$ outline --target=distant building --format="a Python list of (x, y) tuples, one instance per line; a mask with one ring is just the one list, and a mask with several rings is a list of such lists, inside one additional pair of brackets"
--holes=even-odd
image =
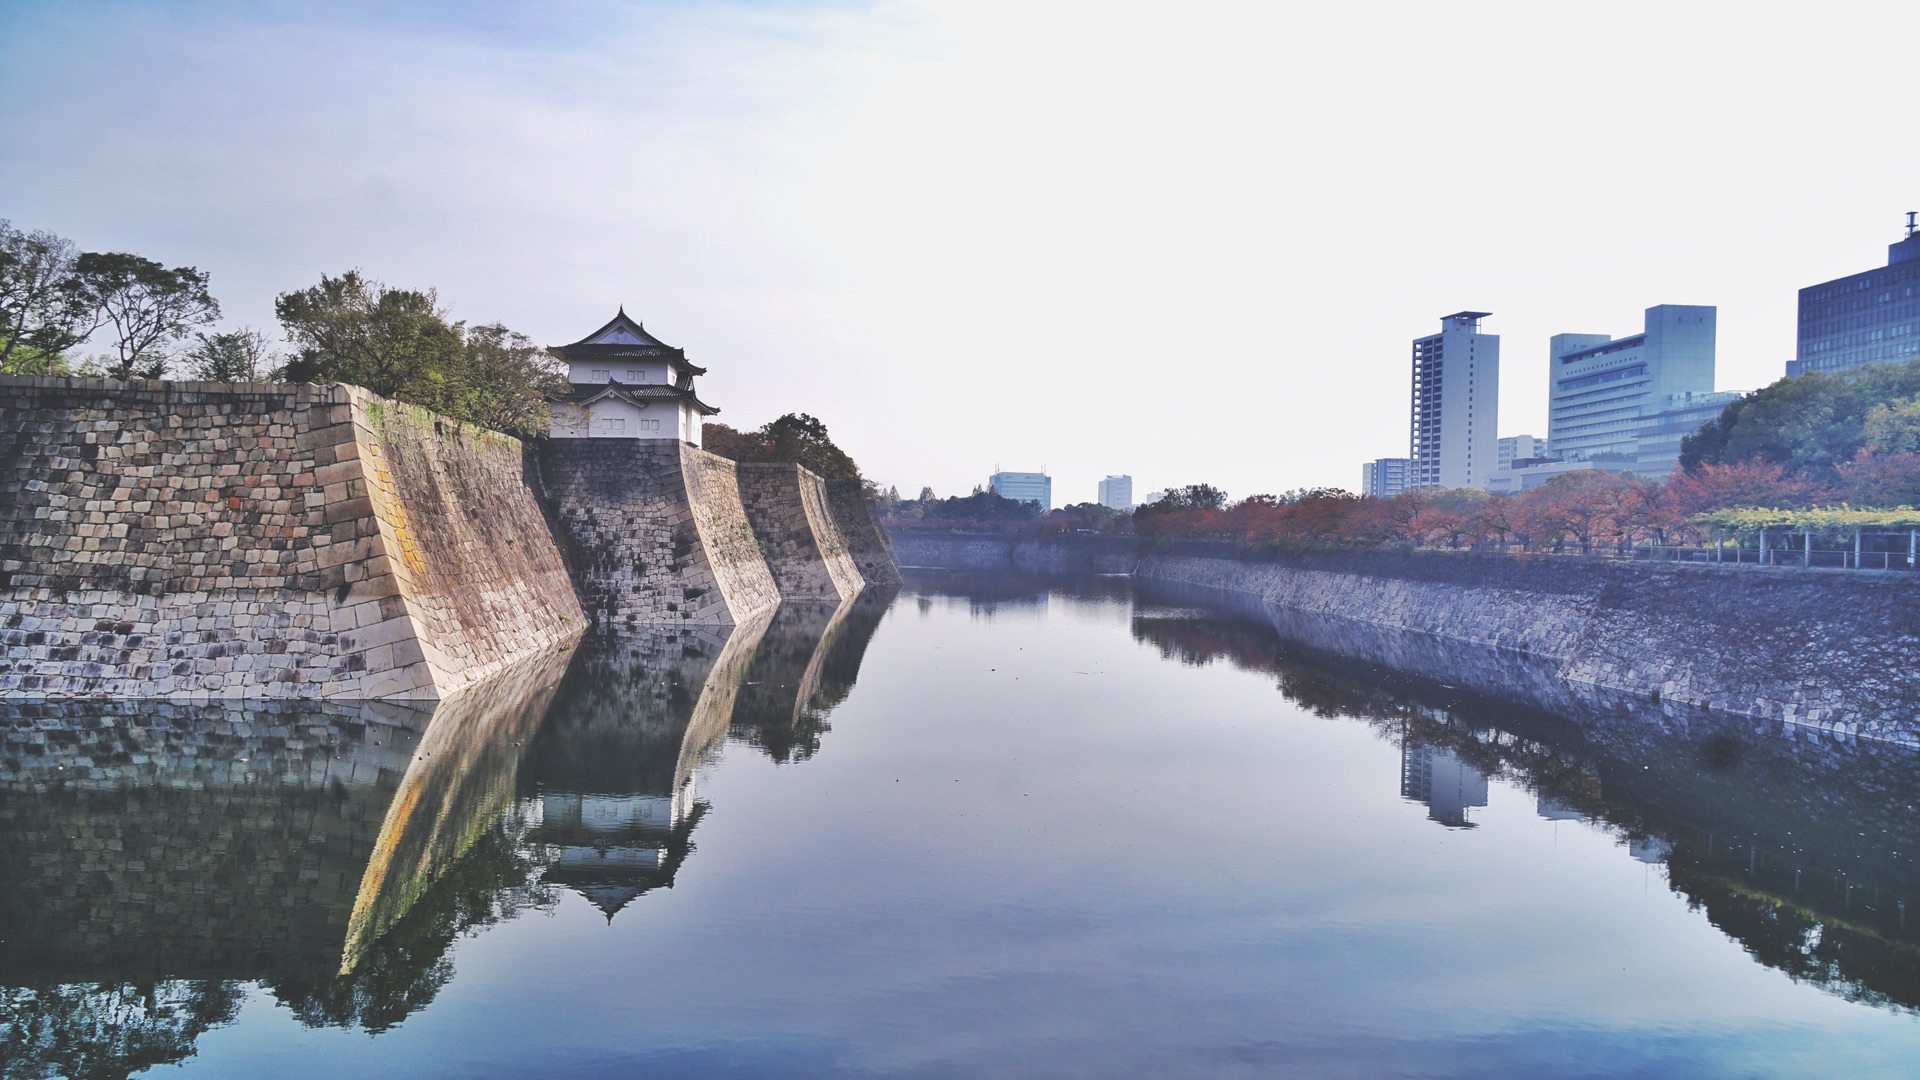
[(1102, 506), (1121, 511), (1132, 510), (1132, 481), (1130, 475), (1108, 475), (1098, 484), (1098, 503)]
[(1569, 462), (1613, 459), (1637, 466), (1640, 434), (1649, 417), (1679, 401), (1683, 408), (1693, 395), (1713, 392), (1716, 309), (1710, 306), (1660, 305), (1647, 309), (1642, 333), (1617, 340), (1606, 335), (1564, 334), (1553, 336), (1550, 345), (1550, 399), (1548, 445), (1551, 455)]
[(1158, 502), (1167, 497), (1168, 493), (1165, 489), (1151, 491), (1143, 497), (1138, 505), (1146, 505)]
[(1719, 416), (1731, 402), (1738, 400), (1742, 395), (1735, 392), (1708, 392), (1676, 395), (1649, 403), (1637, 433), (1637, 448), (1634, 471), (1647, 477), (1662, 478), (1670, 474), (1678, 463), (1682, 440)]
[(1812, 372), (1831, 372), (1864, 365), (1897, 362), (1920, 357), (1920, 227), (1913, 212), (1908, 214), (1907, 237), (1889, 246), (1888, 265), (1799, 290), (1797, 358), (1787, 363), (1788, 378)]
[(1363, 464), (1361, 491), (1363, 495), (1390, 499), (1407, 488), (1411, 461), (1407, 458), (1381, 458)]
[(549, 350), (569, 366), (570, 393), (553, 405), (550, 432), (552, 438), (613, 438), (680, 441), (699, 446), (704, 418), (720, 412), (697, 399), (692, 380), (707, 370), (688, 362), (682, 349), (668, 346), (646, 332), (640, 323), (625, 315), (623, 307), (612, 321), (576, 343)]
[(990, 489), (1004, 498), (1017, 501), (1037, 503), (1042, 512), (1053, 508), (1051, 493), (1051, 478), (1043, 472), (996, 472), (989, 478)]
[(1546, 440), (1530, 435), (1520, 435), (1500, 438), (1497, 443), (1496, 467), (1486, 488), (1493, 493), (1510, 494), (1524, 490), (1523, 478), (1515, 472), (1548, 461)]
[(1499, 358), (1499, 336), (1480, 333), (1480, 321), (1491, 313), (1463, 311), (1443, 317), (1441, 332), (1414, 340), (1412, 347), (1412, 391), (1409, 487), (1485, 487), (1496, 465)]
[(1529, 461), (1546, 456), (1546, 441), (1531, 435), (1518, 435), (1497, 439), (1496, 470), (1512, 470), (1516, 461)]

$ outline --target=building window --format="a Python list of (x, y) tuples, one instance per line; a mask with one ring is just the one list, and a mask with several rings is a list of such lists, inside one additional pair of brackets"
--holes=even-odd
[(625, 418), (600, 418), (594, 422), (595, 433), (599, 435), (613, 435), (624, 434)]
[(603, 382), (610, 381), (611, 377), (611, 373), (609, 369), (592, 369), (590, 372), (590, 380), (594, 382)]

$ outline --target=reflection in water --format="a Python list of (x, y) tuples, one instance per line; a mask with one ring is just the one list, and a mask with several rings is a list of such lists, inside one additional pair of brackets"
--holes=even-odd
[[(1338, 653), (1313, 638), (1312, 624), (1223, 596), (1159, 587), (1144, 591), (1133, 622), (1134, 635), (1171, 659), (1198, 666), (1217, 661), (1274, 676), (1284, 695), (1320, 716), (1359, 718), (1402, 747), (1401, 795), (1427, 805), (1430, 818), (1450, 827), (1472, 826), (1468, 809), (1486, 805), (1489, 776), (1532, 790), (1542, 818), (1582, 819), (1615, 833), (1630, 857), (1664, 868), (1669, 887), (1745, 947), (1756, 960), (1851, 1000), (1920, 1009), (1920, 922), (1906, 910), (1920, 889), (1913, 853), (1920, 850), (1920, 786), (1913, 752), (1898, 747), (1825, 738), (1788, 725), (1760, 726), (1629, 702), (1571, 705), (1551, 717), (1502, 700), (1394, 675), (1383, 667), (1346, 660), (1414, 647), (1397, 640), (1354, 649), (1353, 626), (1336, 626)], [(1463, 687), (1498, 678), (1486, 668), (1512, 661), (1461, 646), (1445, 657)], [(1450, 648), (1435, 639), (1416, 646), (1431, 652)]]
[[(0, 1076), (121, 1076), (191, 1056), (201, 1032), (233, 1021), (248, 994), (261, 988), (305, 1023), (385, 1031), (429, 1004), (452, 977), (454, 941), (577, 892), (610, 919), (673, 882), (695, 850), (704, 766), (729, 739), (786, 766), (819, 753), (893, 595), (879, 592), (842, 605), (790, 605), (757, 622), (725, 631), (643, 631), (594, 638), (429, 710), (392, 706), (138, 706), (98, 703), (10, 707), (0, 728)], [(1053, 603), (1130, 604), (1132, 638), (1180, 665), (1228, 664), (1269, 677), (1304, 711), (1364, 724), (1400, 752), (1377, 776), (1392, 813), (1490, 837), (1492, 783), (1524, 787), (1539, 817), (1599, 828), (1759, 961), (1845, 998), (1901, 1008), (1920, 1008), (1920, 932), (1905, 911), (1917, 889), (1914, 755), (1896, 748), (1838, 742), (1633, 703), (1574, 703), (1550, 716), (1485, 694), (1395, 676), (1387, 661), (1399, 654), (1451, 665), (1460, 687), (1499, 686), (1514, 662), (1428, 640), (1359, 641), (1356, 627), (1280, 618), (1258, 605), (1095, 580), (1066, 591), (1033, 579), (944, 575), (914, 588), (914, 607), (961, 607), (972, 625), (997, 619), (1021, 624)]]
[(191, 1056), (199, 1033), (233, 1020), (249, 984), (263, 986), (304, 1023), (385, 1030), (431, 1002), (454, 973), (447, 950), (457, 939), (529, 909), (549, 909), (570, 888), (611, 916), (648, 890), (671, 885), (704, 807), (696, 798), (695, 773), (733, 730), (785, 762), (816, 753), (829, 711), (845, 697), (892, 592), (880, 592), (829, 609), (788, 611), (729, 631), (655, 631), (589, 639), (577, 650), (541, 658), (431, 709), (378, 704), (229, 706), (78, 703), (5, 706), (0, 726), (0, 1076), (121, 1076)]

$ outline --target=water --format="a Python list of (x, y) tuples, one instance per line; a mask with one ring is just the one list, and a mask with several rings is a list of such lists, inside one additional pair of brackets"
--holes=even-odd
[(1409, 681), (1284, 643), (1260, 612), (1104, 579), (1070, 585), (948, 574), (835, 611), (797, 606), (729, 637), (652, 635), (587, 646), (431, 715), (396, 707), (292, 710), (13, 708), (0, 771), (0, 1074), (259, 1076), (959, 1075), (1910, 1076), (1920, 1047), (1920, 898), (1913, 759), (1891, 748), (1814, 742), (1741, 724), (1603, 711), (1569, 718)]

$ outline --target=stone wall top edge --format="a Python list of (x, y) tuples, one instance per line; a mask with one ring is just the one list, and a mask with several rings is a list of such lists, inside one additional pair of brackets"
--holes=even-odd
[(40, 390), (61, 392), (150, 394), (162, 397), (171, 397), (186, 394), (248, 396), (280, 396), (293, 395), (302, 400), (323, 401), (336, 404), (348, 402), (348, 384), (287, 383), (259, 381), (229, 382), (153, 379), (116, 379), (86, 376), (36, 376), (0, 374), (0, 387), (19, 390)]

